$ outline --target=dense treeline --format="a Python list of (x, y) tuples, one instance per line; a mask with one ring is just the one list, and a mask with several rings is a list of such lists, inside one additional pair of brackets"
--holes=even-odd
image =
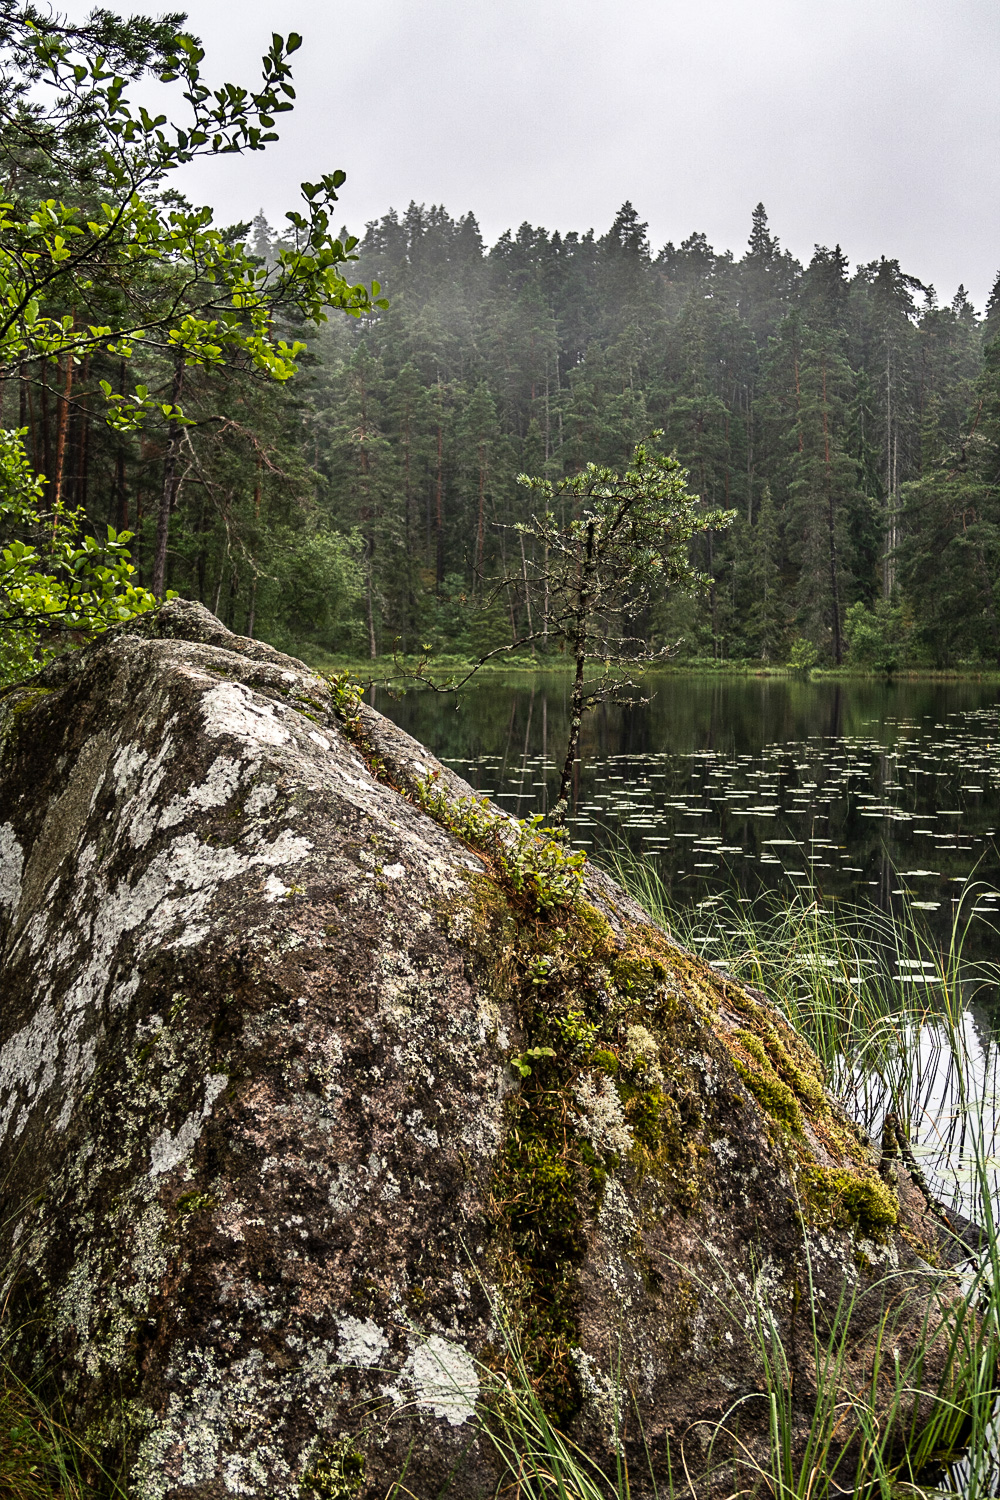
[[(781, 248), (758, 205), (744, 256), (715, 252), (700, 233), (655, 254), (636, 211), (626, 203), (605, 235), (551, 233), (525, 225), (487, 249), (474, 218), (414, 206), (367, 226), (357, 277), (382, 283), (388, 311), (330, 323), (310, 346), (308, 368), (289, 386), (267, 385), (244, 369), (186, 371), (183, 406), (192, 419), (175, 462), (168, 584), (214, 607), (233, 627), (279, 641), (380, 654), (396, 647), (480, 651), (523, 631), (531, 597), (515, 585), (524, 543), (516, 527), (532, 500), (515, 482), (520, 471), (556, 478), (592, 460), (618, 466), (648, 431), (661, 428), (707, 508), (736, 509), (735, 525), (695, 540), (704, 594), (663, 598), (639, 626), (649, 636), (698, 657), (937, 665), (1000, 661), (1000, 277), (981, 322), (962, 289), (949, 307), (892, 259), (850, 269), (842, 249), (819, 247), (805, 268)], [(168, 441), (153, 425), (139, 435), (110, 431), (86, 394), (102, 378), (123, 391), (130, 372), (98, 360), (76, 372), (39, 360), (4, 391), (4, 423), (28, 426), (31, 458), (65, 500), (84, 504), (95, 521), (137, 527), (136, 559), (147, 583)], [(250, 243), (264, 262), (276, 254), (275, 235), (258, 219)], [(148, 375), (169, 393), (168, 367)]]
[(745, 255), (717, 254), (699, 233), (654, 255), (634, 208), (626, 203), (606, 236), (550, 234), (525, 224), (486, 252), (474, 219), (415, 207), (371, 225), (362, 243), (362, 270), (388, 288), (391, 309), (341, 343), (316, 399), (320, 463), (341, 522), (362, 528), (377, 645), (395, 634), (411, 642), (433, 622), (442, 634), (462, 634), (461, 603), (488, 589), (489, 578), (516, 571), (518, 536), (510, 528), (526, 501), (514, 482), (518, 470), (555, 476), (591, 460), (620, 465), (638, 437), (661, 427), (706, 505), (737, 509), (736, 525), (695, 543), (709, 584), (703, 597), (667, 599), (646, 626), (662, 639), (682, 638), (689, 654), (784, 660), (798, 637), (826, 660), (901, 656), (936, 663), (999, 659), (996, 589), (1000, 567), (1000, 347), (984, 362), (984, 347), (1000, 329), (1000, 287), (994, 291), (984, 329), (962, 289), (950, 307), (938, 307), (933, 291), (886, 259), (850, 271), (841, 248), (819, 248), (805, 269), (780, 247), (758, 205)]

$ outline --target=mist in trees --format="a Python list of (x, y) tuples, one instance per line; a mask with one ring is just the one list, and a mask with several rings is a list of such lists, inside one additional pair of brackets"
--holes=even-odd
[[(636, 209), (626, 202), (606, 233), (558, 233), (525, 224), (487, 248), (474, 217), (416, 205), (369, 224), (357, 247), (359, 282), (379, 282), (390, 305), (312, 332), (295, 381), (266, 383), (233, 364), (185, 372), (185, 429), (120, 433), (107, 426), (88, 394), (99, 374), (121, 389), (125, 374), (97, 355), (67, 390), (57, 361), (39, 361), (3, 386), (3, 424), (26, 427), (32, 465), (59, 481), (66, 503), (84, 505), (95, 526), (131, 527), (140, 582), (154, 582), (156, 519), (167, 465), (175, 465), (165, 585), (203, 601), (236, 630), (264, 636), (285, 647), (378, 656), (398, 650), (480, 654), (531, 634), (529, 580), (538, 569), (521, 472), (555, 483), (591, 462), (617, 468), (654, 428), (685, 469), (705, 511), (735, 511), (734, 525), (693, 535), (690, 563), (707, 580), (700, 594), (665, 588), (633, 624), (652, 647), (676, 645), (682, 657), (783, 662), (802, 641), (825, 663), (944, 666), (1000, 662), (1000, 280), (981, 319), (962, 288), (949, 306), (890, 258), (852, 268), (841, 246), (819, 246), (806, 266), (783, 249), (761, 204), (753, 210), (744, 254), (716, 251), (699, 232), (655, 250)], [(290, 241), (261, 217), (237, 232), (261, 265), (273, 264)]]
[(426, 642), (441, 650), (479, 652), (529, 631), (530, 590), (510, 591), (485, 612), (490, 580), (516, 573), (525, 502), (515, 483), (520, 470), (554, 481), (590, 462), (619, 465), (652, 427), (662, 428), (706, 508), (735, 509), (736, 525), (692, 540), (692, 561), (709, 581), (699, 596), (667, 590), (639, 622), (652, 645), (676, 643), (686, 657), (784, 662), (796, 641), (809, 642), (821, 662), (942, 666), (1000, 662), (995, 594), (1000, 556), (1000, 277), (982, 321), (962, 288), (949, 306), (939, 306), (934, 289), (886, 258), (851, 269), (843, 248), (819, 246), (805, 267), (780, 247), (762, 204), (753, 210), (745, 254), (717, 253), (700, 233), (654, 252), (637, 211), (627, 202), (606, 234), (558, 234), (525, 224), (486, 250), (474, 218), (415, 206), (369, 225), (360, 245), (360, 275), (381, 282), (391, 301), (387, 313), (327, 334), (309, 396), (322, 437), (313, 452), (327, 512), (344, 535), (367, 529), (352, 553), (364, 569), (364, 620), (355, 604), (354, 649), (385, 651)]

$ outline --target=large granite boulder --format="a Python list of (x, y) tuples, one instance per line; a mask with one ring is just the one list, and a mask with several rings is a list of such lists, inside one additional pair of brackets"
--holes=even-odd
[(782, 1338), (794, 1382), (793, 1419), (803, 1431), (815, 1392), (814, 1332), (855, 1299), (841, 1377), (852, 1391), (865, 1387), (880, 1336), (906, 1363), (938, 1316), (935, 1229), (905, 1173), (886, 1180), (871, 1149), (825, 1092), (816, 1060), (767, 1003), (674, 945), (604, 876), (577, 867), (494, 811), (460, 801), (469, 790), (414, 741), (288, 656), (231, 634), (200, 606), (175, 602), (67, 657), (0, 701), (0, 1184), (0, 1264), (8, 1357), (21, 1376), (55, 1392), (106, 1466), (123, 1460), (138, 1499), (384, 1495), (402, 1472), (413, 1495), (489, 1496), (499, 1481), (497, 1454), (481, 1422), (492, 1384), (521, 1360), (551, 1412), (602, 1463), (623, 1444), (637, 1496), (682, 1456), (693, 1476), (733, 1451), (725, 1435), (738, 1410), (742, 1453), (763, 1456), (769, 1427), (759, 1357), (761, 1331)]

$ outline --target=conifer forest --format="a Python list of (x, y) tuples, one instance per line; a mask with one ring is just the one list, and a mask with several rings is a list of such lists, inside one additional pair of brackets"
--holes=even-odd
[[(37, 291), (34, 312), (64, 330), (61, 339), (24, 338), (4, 367), (2, 427), (24, 430), (24, 453), (47, 498), (79, 514), (94, 537), (129, 531), (137, 585), (201, 600), (235, 630), (299, 650), (364, 657), (431, 651), (475, 656), (531, 633), (525, 523), (534, 501), (518, 474), (557, 480), (592, 462), (619, 468), (648, 435), (683, 464), (705, 511), (735, 511), (731, 525), (694, 534), (691, 561), (704, 580), (697, 591), (664, 589), (634, 624), (635, 634), (688, 660), (943, 668), (1000, 664), (1000, 276), (982, 317), (962, 290), (945, 306), (916, 273), (890, 257), (854, 266), (842, 246), (818, 246), (805, 266), (785, 250), (761, 203), (752, 210), (744, 253), (718, 252), (700, 232), (658, 248), (629, 201), (603, 232), (557, 233), (525, 223), (485, 245), (474, 214), (412, 204), (335, 241), (341, 277), (327, 301), (355, 315), (318, 316), (315, 288), (269, 297), (264, 344), (240, 337), (208, 354), (191, 287), (217, 273), (186, 250), (84, 281), (53, 273)], [(80, 120), (52, 147), (18, 104), (3, 152), (11, 202), (86, 202), (100, 176)], [(231, 290), (234, 255), (244, 277), (277, 275), (288, 293), (304, 230), (319, 244), (343, 174), (335, 173), (285, 234), (258, 219), (214, 234)], [(112, 341), (106, 333), (128, 327), (131, 303), (170, 302), (170, 337)], [(193, 132), (154, 167), (152, 186), (195, 149)], [(197, 243), (197, 215), (172, 188), (164, 200)], [(247, 132), (210, 149), (249, 149)], [(65, 333), (87, 327), (106, 334), (82, 341)]]

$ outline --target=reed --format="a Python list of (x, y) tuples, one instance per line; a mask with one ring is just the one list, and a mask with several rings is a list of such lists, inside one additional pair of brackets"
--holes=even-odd
[[(799, 891), (787, 902), (770, 895), (752, 903), (723, 895), (690, 908), (673, 906), (654, 868), (627, 853), (614, 860), (614, 875), (668, 933), (733, 977), (766, 993), (793, 1026), (809, 1040), (827, 1068), (829, 1085), (864, 1131), (877, 1140), (892, 1110), (912, 1147), (914, 1165), (937, 1206), (972, 1220), (983, 1232), (983, 1245), (964, 1275), (965, 1312), (950, 1311), (933, 1337), (949, 1338), (947, 1372), (930, 1419), (911, 1426), (902, 1454), (889, 1451), (887, 1433), (903, 1417), (913, 1392), (920, 1389), (925, 1346), (908, 1369), (896, 1369), (898, 1394), (895, 1411), (879, 1423), (859, 1392), (845, 1410), (836, 1400), (850, 1308), (843, 1309), (824, 1340), (813, 1327), (817, 1401), (813, 1424), (793, 1466), (785, 1357), (770, 1325), (759, 1327), (758, 1346), (772, 1422), (772, 1453), (758, 1474), (760, 1494), (821, 1500), (839, 1494), (960, 1494), (974, 1500), (1000, 1494), (1000, 1432), (997, 1370), (1000, 1353), (1000, 1254), (997, 1241), (998, 1179), (998, 1054), (989, 1021), (1000, 996), (1000, 964), (966, 958), (968, 915), (980, 888), (967, 884), (945, 941), (937, 941), (909, 907), (888, 913), (865, 907), (826, 906), (813, 891)], [(850, 1487), (844, 1489), (840, 1438), (848, 1421), (859, 1433)], [(932, 1492), (923, 1481), (935, 1462), (942, 1471)], [(963, 1456), (948, 1464), (941, 1457), (958, 1452)]]

